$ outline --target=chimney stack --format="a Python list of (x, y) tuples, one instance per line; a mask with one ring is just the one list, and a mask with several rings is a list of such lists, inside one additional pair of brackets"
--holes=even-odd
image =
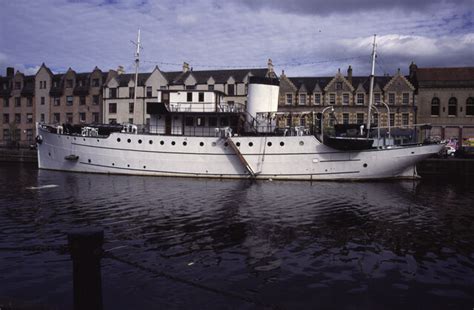
[(188, 72), (190, 69), (190, 67), (188, 63), (187, 62), (183, 62), (182, 70), (184, 74), (185, 73)]
[(272, 64), (272, 59), (268, 59), (268, 63), (267, 64), (269, 73), (273, 73), (274, 71), (273, 62)]
[(121, 65), (119, 65), (117, 69), (117, 74), (120, 75), (125, 73), (124, 67)]
[(350, 84), (352, 85), (352, 71), (353, 71), (351, 66), (350, 64), (347, 70), (347, 78)]
[(14, 68), (12, 67), (7, 67), (6, 70), (6, 76), (9, 77), (13, 77), (14, 75)]
[(412, 62), (409, 67), (409, 77), (411, 81), (414, 81), (416, 78), (417, 65), (412, 61)]

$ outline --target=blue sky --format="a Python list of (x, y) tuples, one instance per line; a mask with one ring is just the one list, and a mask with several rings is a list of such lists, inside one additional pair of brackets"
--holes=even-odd
[(372, 36), (376, 32), (378, 45), (377, 74), (394, 74), (399, 67), (405, 74), (411, 61), (415, 61), (420, 67), (439, 66), (474, 66), (474, 0), (400, 0), (396, 1), (366, 0), (355, 1), (351, 0), (330, 1), (314, 0), (230, 0), (226, 1), (208, 0), (34, 0), (1, 0), (0, 21), (0, 74), (5, 75), (5, 67), (10, 66), (28, 74), (34, 74), (43, 61), (55, 72), (64, 72), (70, 67), (79, 72), (91, 71), (96, 65), (104, 71), (123, 65), (127, 72), (132, 72), (134, 47), (130, 41), (136, 39), (137, 28), (141, 28), (143, 45), (141, 71), (150, 71), (157, 65), (164, 71), (180, 71), (184, 60), (196, 70), (248, 67), (266, 67), (267, 59), (272, 59), (278, 74), (282, 71), (291, 76), (311, 76), (334, 75), (340, 67), (344, 72), (351, 64), (355, 75), (369, 75)]

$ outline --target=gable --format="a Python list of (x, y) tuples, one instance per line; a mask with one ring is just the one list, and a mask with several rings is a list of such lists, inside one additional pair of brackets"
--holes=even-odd
[(212, 85), (215, 84), (215, 81), (213, 77), (212, 76), (208, 78), (207, 83), (208, 84)]
[(155, 68), (148, 78), (147, 77), (146, 83), (145, 81), (146, 86), (157, 86), (159, 89), (160, 87), (168, 84), (168, 81), (164, 75), (158, 67), (155, 67)]
[(196, 79), (193, 75), (192, 72), (191, 75), (190, 73), (186, 79), (185, 78), (184, 84), (187, 85), (195, 85), (197, 84), (197, 80)]
[(360, 83), (355, 91), (359, 93), (364, 93), (366, 92), (364, 87), (362, 83)]
[(119, 82), (117, 81), (116, 77), (112, 77), (107, 84), (107, 87), (111, 88), (115, 88), (119, 86)]
[(414, 87), (405, 77), (398, 73), (390, 80), (384, 88), (384, 91), (393, 91), (397, 92), (408, 91), (414, 91), (415, 89)]
[(354, 90), (354, 88), (344, 76), (339, 72), (338, 72), (334, 78), (328, 83), (324, 89), (324, 91), (329, 92), (327, 91), (332, 91), (332, 92), (336, 91), (336, 84), (337, 82), (341, 82), (343, 83), (342, 90), (350, 91), (353, 92)]
[(225, 83), (230, 84), (235, 84), (236, 81), (233, 76), (230, 76), (227, 80), (227, 82)]

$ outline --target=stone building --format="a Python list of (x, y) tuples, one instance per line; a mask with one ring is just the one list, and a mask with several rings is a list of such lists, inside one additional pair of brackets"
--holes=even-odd
[(69, 123), (73, 124), (88, 123), (100, 123), (102, 112), (102, 87), (106, 77), (96, 66), (92, 72), (77, 73), (69, 67), (67, 72), (63, 74), (53, 74), (50, 69), (43, 64), (38, 71), (36, 75), (36, 91), (38, 95), (36, 98), (36, 119), (40, 122), (58, 124)]
[(0, 107), (1, 111), (1, 144), (11, 146), (24, 145), (28, 145), (32, 143), (34, 138), (35, 116), (35, 93), (34, 76), (26, 76), (22, 73), (17, 71), (14, 75), (14, 68), (7, 68), (7, 73), (5, 77), (0, 77), (0, 95), (2, 98), (2, 103)]
[(419, 123), (429, 123), (432, 125), (431, 136), (438, 136), (442, 139), (449, 139), (453, 138), (462, 141), (468, 138), (474, 138), (474, 67), (448, 68), (418, 68), (413, 62), (410, 66), (410, 78), (417, 87), (417, 118)]
[[(370, 78), (367, 76), (353, 76), (350, 65), (345, 76), (339, 70), (334, 77), (287, 77), (283, 72), (280, 78), (279, 111), (279, 125), (310, 127), (313, 121), (313, 115), (320, 113), (328, 106), (333, 106), (335, 110), (334, 115), (338, 123), (351, 124), (367, 124)], [(415, 123), (414, 93), (416, 89), (409, 80), (398, 71), (394, 76), (377, 76), (374, 80), (374, 108), (372, 112), (372, 123), (382, 127), (397, 127), (408, 128)], [(388, 104), (390, 112), (386, 108), (381, 102)]]

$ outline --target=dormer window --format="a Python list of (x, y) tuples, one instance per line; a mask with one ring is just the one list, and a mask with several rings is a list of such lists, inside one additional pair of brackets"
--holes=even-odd
[(97, 79), (93, 79), (92, 81), (93, 87), (99, 87), (100, 86), (99, 79), (95, 78)]
[(361, 93), (358, 93), (357, 96), (357, 102), (356, 100), (357, 105), (364, 105), (365, 101), (365, 94)]
[(146, 89), (146, 96), (149, 97), (147, 98), (152, 97), (152, 88), (151, 86), (147, 86)]
[(402, 96), (402, 104), (407, 105), (409, 104), (409, 93), (403, 93)]
[(388, 104), (390, 105), (394, 105), (395, 103), (395, 93), (389, 93), (388, 96)]
[(67, 79), (66, 82), (66, 87), (68, 88), (72, 88), (73, 86), (73, 80), (71, 79)]
[(375, 93), (374, 96), (374, 104), (376, 105), (380, 104), (381, 100), (381, 94), (379, 93)]
[(292, 105), (293, 103), (293, 94), (289, 93), (286, 94), (286, 99), (285, 104), (288, 105)]
[(226, 87), (228, 87), (228, 95), (231, 96), (235, 95), (235, 88), (234, 86), (236, 85), (232, 84), (230, 84)]
[(314, 104), (317, 105), (321, 105), (321, 94), (319, 93), (315, 93), (314, 96)]
[(306, 94), (299, 94), (299, 105), (306, 105), (306, 98), (307, 98)]

